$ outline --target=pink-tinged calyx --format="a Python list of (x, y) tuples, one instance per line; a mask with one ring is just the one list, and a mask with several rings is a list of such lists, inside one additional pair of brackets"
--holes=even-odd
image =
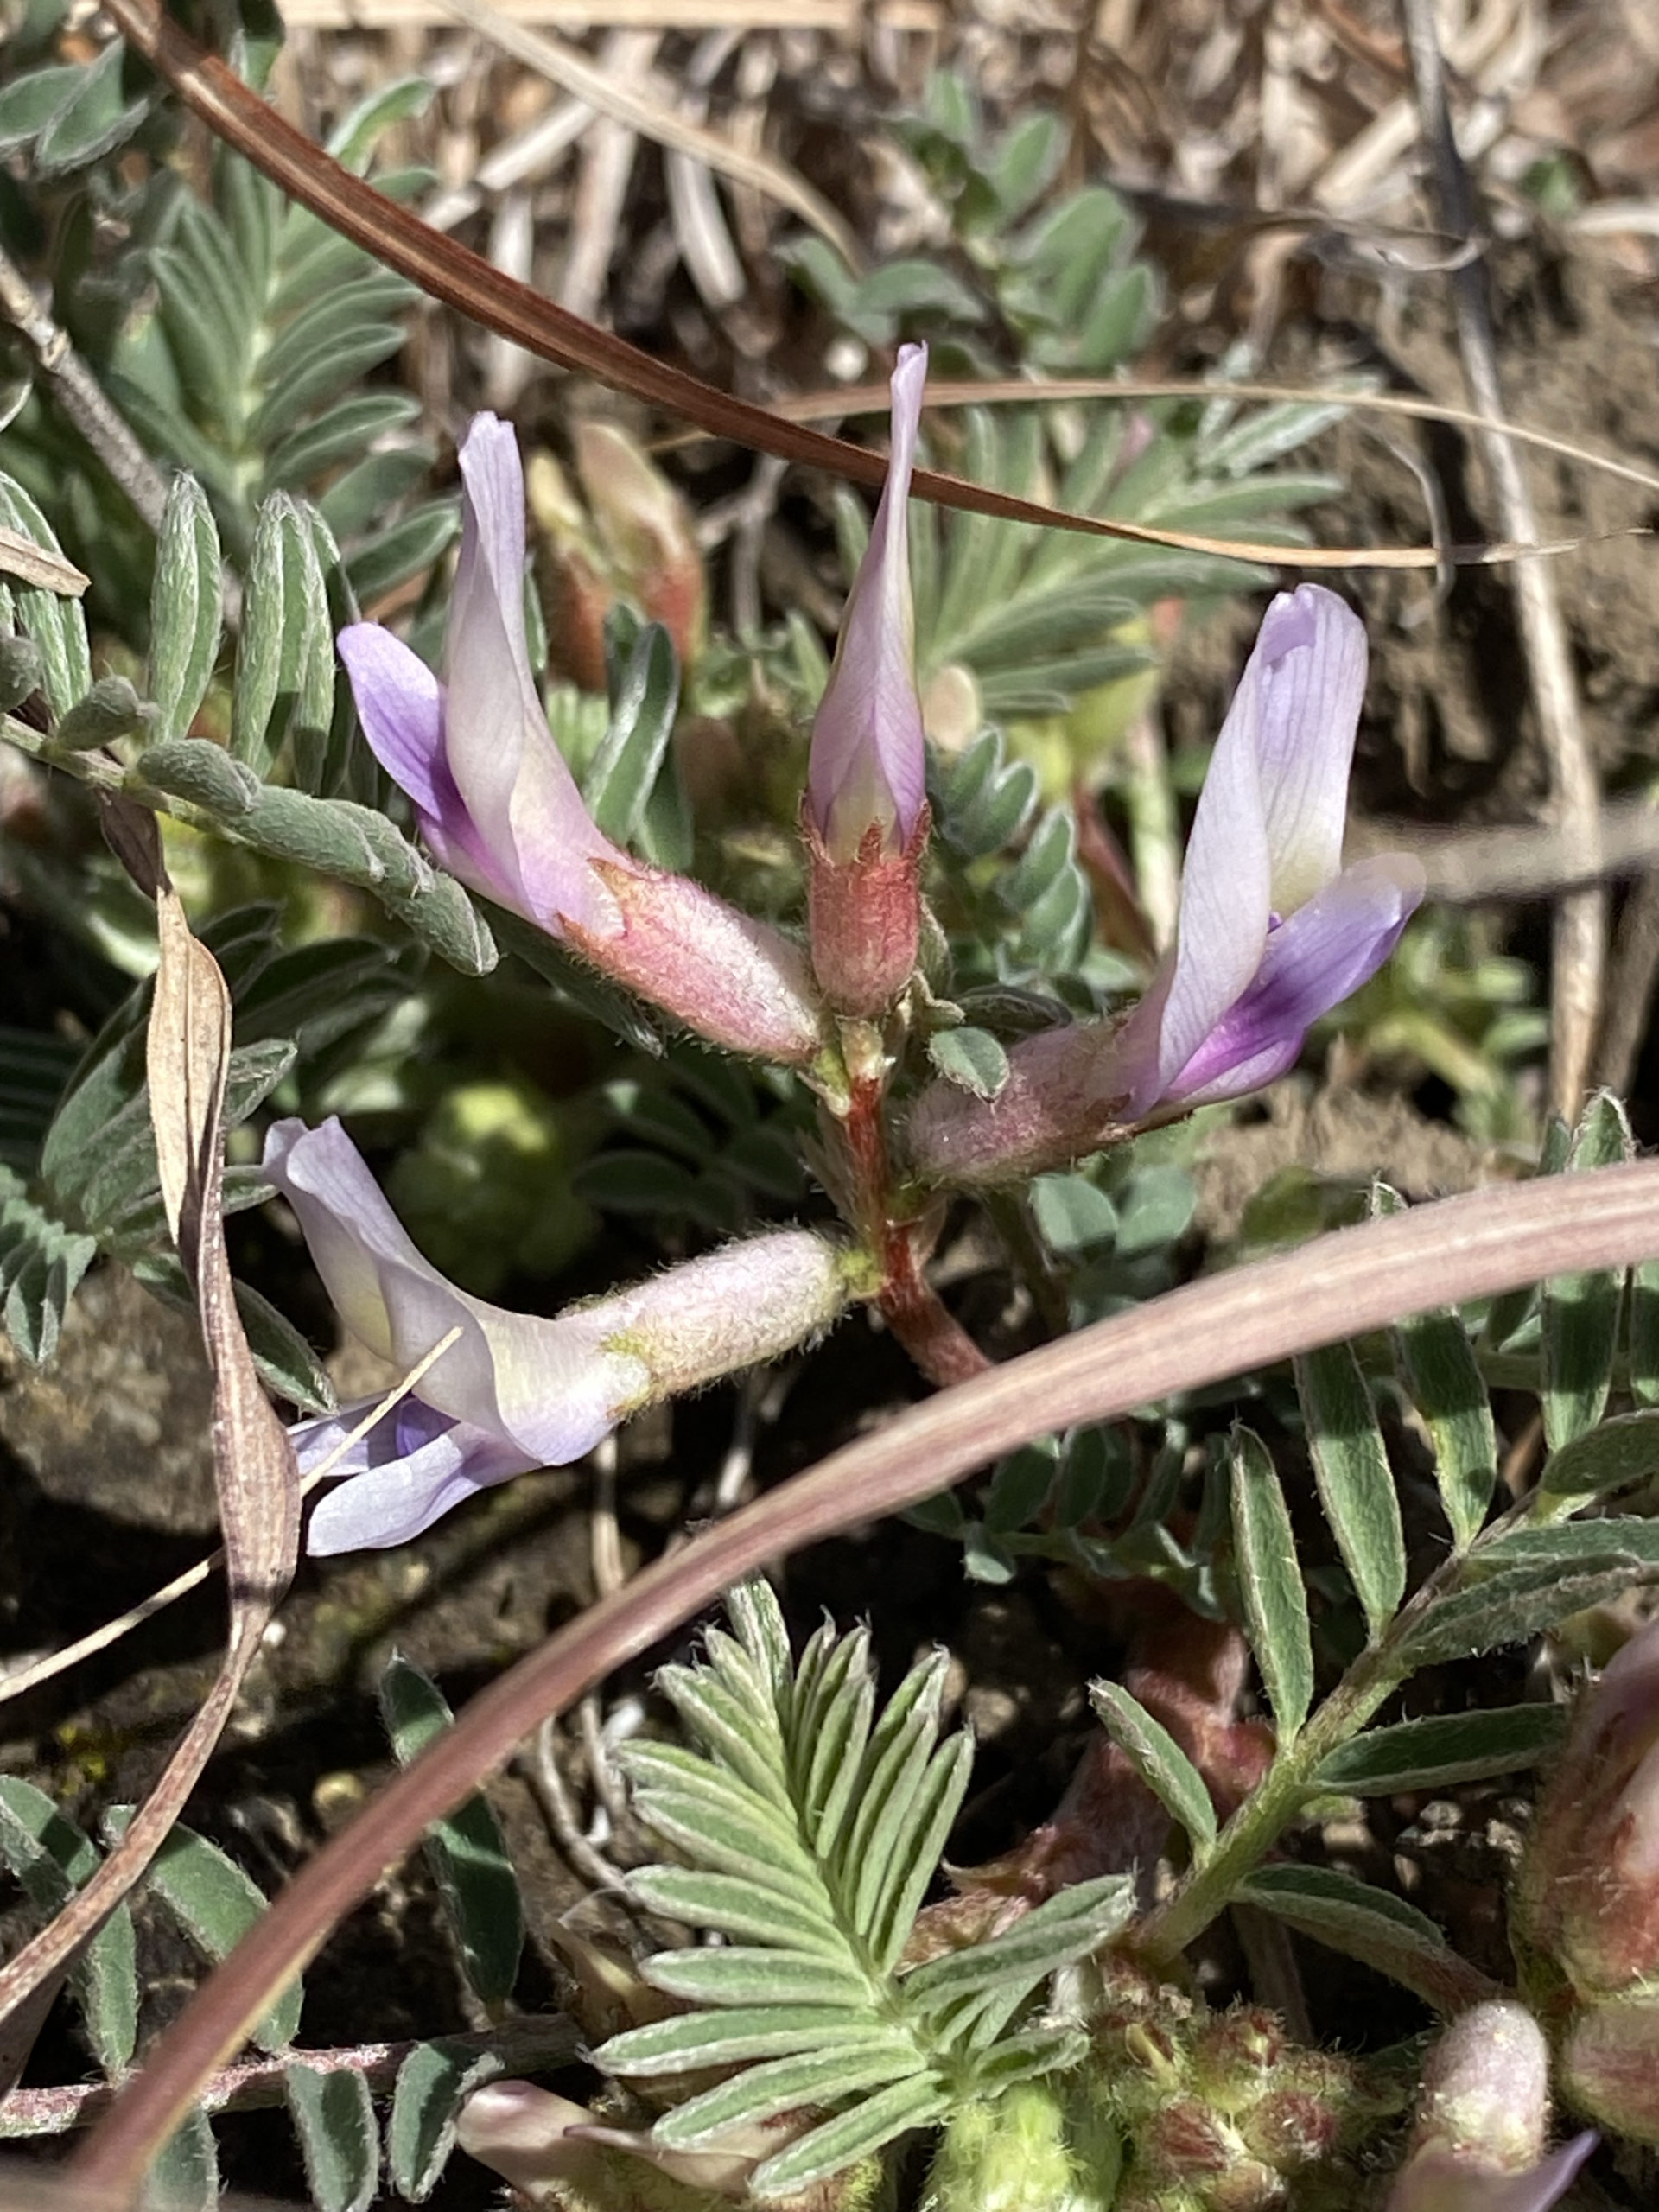
[(891, 382), (892, 413), (888, 471), (864, 556), (847, 602), (831, 672), (812, 728), (806, 799), (808, 822), (834, 861), (850, 862), (874, 827), (887, 854), (905, 850), (914, 835), (925, 804), (925, 744), (921, 706), (915, 677), (914, 619), (909, 570), (907, 503), (918, 434), (927, 360), (925, 345), (902, 346)]
[(1659, 1621), (1632, 1636), (1577, 1702), (1560, 1760), (1548, 1779), (1531, 1827), (1517, 1885), (1516, 1911), (1527, 1942), (1549, 1955), (1586, 1997), (1650, 1987), (1659, 1978)]

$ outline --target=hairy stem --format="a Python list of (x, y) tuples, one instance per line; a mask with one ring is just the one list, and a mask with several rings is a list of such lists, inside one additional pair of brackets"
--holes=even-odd
[(885, 1115), (885, 1076), (862, 1073), (854, 1078), (848, 1110), (837, 1127), (848, 1174), (849, 1211), (853, 1225), (880, 1263), (882, 1281), (876, 1301), (891, 1330), (925, 1376), (942, 1389), (982, 1373), (992, 1363), (951, 1315), (925, 1277), (925, 1243), (922, 1223), (897, 1207)]

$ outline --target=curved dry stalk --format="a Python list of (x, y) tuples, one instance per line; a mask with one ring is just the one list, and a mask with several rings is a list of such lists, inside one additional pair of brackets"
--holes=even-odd
[(1659, 1160), (1483, 1190), (1330, 1235), (1300, 1250), (1202, 1280), (1015, 1359), (921, 1404), (710, 1528), (564, 1628), (475, 1698), (450, 1728), (302, 1870), (165, 2035), (73, 2168), (90, 2189), (132, 2190), (205, 2081), (231, 2056), (275, 1993), (317, 1953), (334, 1927), (416, 1842), (429, 1823), (476, 1789), (543, 1720), (565, 1709), (606, 1674), (651, 1648), (743, 1577), (805, 1545), (922, 1499), (999, 1455), (1056, 1427), (1121, 1417), (1173, 1391), (1200, 1388), (1439, 1306), (1491, 1295), (1551, 1274), (1630, 1265), (1659, 1252)]
[[(1486, 433), (1497, 431), (1507, 440), (1569, 460), (1649, 491), (1659, 491), (1659, 474), (1557, 435), (1501, 418), (1491, 420), (1473, 410), (1396, 393), (1294, 385), (1192, 378), (1151, 379), (1132, 378), (930, 380), (925, 397), (928, 410), (976, 405), (1112, 400), (1128, 402), (1174, 398), (1229, 399), (1249, 403), (1340, 405), (1343, 410), (1389, 415)], [(773, 402), (775, 412), (789, 421), (805, 423), (854, 415), (886, 413), (889, 402), (887, 386), (871, 384), (808, 393)]]
[[(288, 123), (230, 69), (163, 13), (158, 0), (107, 0), (105, 11), (128, 40), (213, 132), (322, 221), (423, 290), (502, 338), (560, 367), (592, 375), (610, 386), (677, 414), (703, 431), (876, 490), (886, 480), (885, 456), (739, 399), (563, 310), (353, 175)], [(1448, 555), (1435, 547), (1332, 548), (1222, 538), (1078, 513), (1007, 494), (938, 471), (916, 470), (911, 494), (948, 508), (1276, 569), (1291, 565), (1300, 570), (1434, 570)], [(1484, 544), (1452, 549), (1448, 557), (1462, 565), (1503, 565), (1525, 556), (1570, 552), (1590, 540), (1573, 538), (1542, 543)]]

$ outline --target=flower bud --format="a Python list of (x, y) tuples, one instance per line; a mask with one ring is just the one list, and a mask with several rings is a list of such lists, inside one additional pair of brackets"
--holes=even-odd
[(612, 423), (586, 422), (575, 429), (575, 449), (577, 471), (615, 578), (648, 620), (658, 622), (669, 632), (683, 669), (694, 665), (705, 639), (707, 586), (704, 568), (692, 518), (682, 496), (624, 429)]
[(1659, 1976), (1659, 1622), (1632, 1637), (1577, 1703), (1561, 1758), (1541, 1796), (1521, 1870), (1515, 1909), (1522, 1941), (1558, 1964), (1581, 1995), (1619, 1993)]
[(1078, 2157), (1070, 2116), (1054, 2082), (1042, 2079), (1016, 2086), (995, 2101), (964, 2102), (951, 2115), (933, 2164), (925, 2202), (925, 2212), (1106, 2212), (1114, 2202), (1122, 2155), (1115, 2134), (1095, 2130), (1089, 2159)]
[(847, 604), (831, 672), (814, 724), (802, 819), (808, 862), (810, 948), (814, 971), (831, 1003), (842, 1014), (867, 1019), (878, 1015), (905, 987), (916, 965), (920, 922), (919, 868), (927, 828), (923, 716), (914, 672), (914, 627), (909, 572), (906, 512), (926, 370), (925, 347), (902, 347), (893, 378), (890, 466), (867, 549)]
[(607, 681), (604, 633), (606, 617), (616, 601), (616, 588), (590, 516), (555, 457), (540, 451), (531, 455), (525, 472), (527, 505), (538, 531), (540, 551), (537, 565), (548, 639), (548, 664), (551, 673), (589, 693), (603, 697)]
[(1388, 2201), (1388, 2212), (1544, 2212), (1563, 2192), (1595, 2144), (1593, 2136), (1582, 2137), (1547, 2159), (1544, 2155), (1549, 2112), (1549, 2052), (1543, 2032), (1524, 2006), (1507, 1999), (1478, 2005), (1452, 2022), (1428, 2056), (1408, 2155)]

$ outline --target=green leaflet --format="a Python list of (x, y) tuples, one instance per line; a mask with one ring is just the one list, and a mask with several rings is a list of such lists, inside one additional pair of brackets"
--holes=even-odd
[(1287, 1747), (1307, 1715), (1314, 1690), (1312, 1646), (1305, 1590), (1288, 1511), (1274, 1464), (1263, 1443), (1247, 1429), (1236, 1430), (1232, 1447), (1232, 1521), (1237, 1573), (1252, 1646), (1279, 1726), (1281, 1748)]
[(1065, 2034), (1046, 2032), (1030, 2048), (1020, 2031), (1033, 1996), (1049, 1976), (1122, 1927), (1130, 1910), (1129, 1885), (1119, 1877), (1074, 1886), (987, 1942), (898, 1976), (898, 1962), (967, 1787), (972, 1751), (965, 1737), (940, 1735), (943, 1654), (924, 1658), (878, 1712), (867, 1634), (818, 1630), (794, 1665), (772, 1592), (758, 1582), (736, 1592), (729, 1607), (735, 1636), (710, 1630), (700, 1665), (666, 1669), (658, 1679), (698, 1748), (639, 1743), (624, 1752), (639, 1816), (690, 1862), (631, 1877), (638, 1901), (734, 1942), (657, 1954), (642, 1969), (654, 1985), (697, 2008), (613, 2037), (594, 2056), (626, 2080), (728, 2069), (728, 2078), (673, 2107), (657, 2125), (658, 2140), (684, 2148), (804, 2106), (822, 2116), (754, 2176), (751, 2192), (765, 2202), (876, 2152), (897, 2133), (940, 2118), (957, 2095), (1078, 2055)]
[[(1611, 1383), (1624, 1282), (1621, 1272), (1573, 1274), (1545, 1285), (1542, 1298), (1543, 1389), (1542, 1405), (1546, 1439), (1553, 1452), (1594, 1427), (1605, 1408)], [(1567, 1160), (1568, 1173), (1613, 1164), (1633, 1157), (1633, 1141), (1623, 1106), (1607, 1092), (1591, 1099), (1573, 1134)]]
[(1416, 1908), (1341, 1871), (1322, 1867), (1274, 1865), (1257, 1868), (1241, 1885), (1237, 1895), (1351, 1956), (1360, 1959), (1412, 1989), (1440, 2012), (1450, 2014), (1490, 1992), (1490, 1985), (1449, 1948), (1438, 1927)]
[[(429, 1827), (423, 1848), (456, 1938), (468, 1980), (486, 2004), (500, 2005), (511, 1995), (525, 1936), (524, 1912), (518, 1885), (499, 1821), (487, 1799), (480, 1792)], [(405, 1765), (453, 1723), (453, 1713), (434, 1683), (408, 1660), (394, 1655), (381, 1679), (381, 1717), (400, 1764)]]
[(1386, 1628), (1402, 1600), (1407, 1579), (1404, 1541), (1392, 1470), (1363, 1376), (1351, 1348), (1341, 1344), (1306, 1354), (1295, 1362), (1296, 1376), (1319, 1498), (1360, 1600), (1373, 1640)]

